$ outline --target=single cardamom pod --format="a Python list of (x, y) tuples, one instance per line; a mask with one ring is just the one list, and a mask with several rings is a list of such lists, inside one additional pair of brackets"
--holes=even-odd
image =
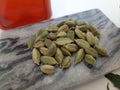
[(52, 40), (55, 40), (56, 38), (56, 33), (52, 33), (52, 32), (48, 34), (47, 37), (48, 38)]
[(59, 38), (54, 42), (58, 45), (64, 45), (72, 42), (74, 41), (69, 38)]
[(72, 52), (76, 52), (78, 48), (78, 46), (77, 45), (72, 43), (73, 44), (67, 44), (64, 46), (68, 51)]
[(57, 62), (53, 57), (49, 56), (41, 56), (41, 62), (43, 62), (45, 64), (54, 65), (55, 64), (59, 64)]
[(91, 55), (96, 58), (98, 57), (98, 53), (94, 48), (90, 47), (89, 48), (85, 48), (85, 51), (86, 53)]
[(70, 27), (77, 25), (76, 24), (75, 20), (67, 20), (69, 21), (65, 21), (65, 25), (66, 24)]
[(45, 57), (48, 53), (48, 48), (44, 47), (40, 47), (39, 49), (41, 54), (45, 55)]
[(47, 31), (52, 32), (57, 32), (58, 31), (58, 27), (53, 23), (50, 23), (49, 27), (46, 29)]
[(52, 56), (55, 55), (57, 47), (55, 43), (53, 42), (48, 48), (48, 53), (47, 54), (48, 56)]
[(95, 48), (100, 55), (107, 57), (108, 55), (107, 51), (103, 48), (98, 45), (95, 45)]
[(77, 24), (79, 26), (84, 25), (88, 25), (88, 23), (84, 21), (78, 21)]
[(57, 36), (58, 37), (66, 37), (67, 36), (66, 32), (62, 31), (58, 33)]
[(40, 40), (44, 40), (48, 34), (48, 31), (47, 30), (43, 30), (45, 31), (43, 32), (37, 37), (36, 38), (35, 42), (39, 41)]
[(89, 31), (87, 31), (86, 37), (88, 42), (89, 42), (90, 45), (94, 45), (95, 43), (95, 39), (93, 34)]
[(41, 58), (40, 52), (35, 48), (33, 48), (32, 53), (32, 58), (34, 63), (38, 65), (39, 65), (40, 61), (40, 56)]
[(57, 48), (55, 56), (55, 58), (59, 64), (61, 64), (63, 60), (64, 55), (63, 55), (62, 51), (58, 48)]
[(81, 26), (77, 26), (75, 27), (84, 32), (87, 32), (89, 30), (88, 25), (79, 25)]
[(99, 38), (98, 40), (97, 36), (93, 37), (95, 38), (95, 45), (98, 45), (99, 43)]
[(66, 48), (62, 47), (60, 48), (63, 54), (67, 56), (71, 56), (71, 54)]
[(95, 36), (99, 37), (100, 36), (100, 32), (98, 30), (95, 26), (89, 24), (89, 29), (93, 34)]
[(77, 45), (85, 49), (90, 47), (90, 44), (86, 41), (82, 39), (77, 39), (74, 41), (78, 44)]
[(88, 54), (86, 54), (85, 57), (85, 62), (89, 64), (93, 64), (91, 65), (95, 64), (96, 61), (94, 57)]
[(45, 46), (48, 47), (52, 44), (52, 41), (49, 39), (45, 39)]
[(65, 24), (65, 21), (62, 21), (58, 23), (57, 26), (60, 27)]
[(31, 37), (29, 37), (27, 45), (29, 46), (27, 47), (32, 49), (34, 44), (33, 38)]
[(67, 33), (67, 37), (73, 40), (75, 36), (75, 35), (74, 31), (68, 31)]
[(64, 69), (67, 68), (71, 66), (71, 57), (70, 56), (66, 56), (63, 60), (62, 65), (61, 63), (61, 67)]
[(58, 32), (62, 31), (67, 32), (69, 29), (68, 25), (63, 24), (65, 25), (60, 26), (58, 30)]
[(38, 30), (36, 34), (36, 38), (41, 35), (44, 31), (44, 29), (42, 28)]
[(39, 67), (42, 72), (46, 74), (52, 74), (56, 72), (54, 71), (56, 71), (54, 66), (50, 65), (42, 65)]
[(39, 42), (35, 42), (34, 46), (35, 48), (39, 48), (44, 46), (44, 42), (42, 41), (37, 41)]
[(75, 30), (75, 34), (79, 37), (77, 38), (84, 39), (84, 41), (86, 37), (84, 33), (77, 28)]
[(76, 53), (74, 63), (77, 64), (83, 60), (85, 54), (83, 49), (81, 49)]

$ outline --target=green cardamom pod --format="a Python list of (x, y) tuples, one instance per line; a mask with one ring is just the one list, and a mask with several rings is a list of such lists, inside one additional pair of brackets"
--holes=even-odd
[(93, 34), (89, 31), (87, 31), (86, 37), (88, 42), (89, 42), (90, 45), (94, 45), (95, 43), (95, 38)]
[(48, 31), (47, 30), (43, 30), (45, 31), (43, 32), (37, 37), (36, 38), (35, 42), (39, 41), (40, 40), (44, 40), (48, 34)]
[(93, 64), (91, 65), (95, 64), (96, 61), (94, 57), (88, 54), (86, 54), (85, 57), (85, 62), (89, 64)]
[(42, 41), (37, 41), (39, 42), (35, 42), (34, 46), (35, 48), (39, 48), (44, 46), (44, 42)]
[(55, 55), (57, 47), (55, 43), (53, 42), (48, 48), (48, 53), (47, 54), (48, 56), (52, 56)]
[(44, 31), (44, 29), (42, 28), (38, 30), (36, 34), (36, 38), (40, 36)]
[(66, 37), (67, 36), (66, 32), (62, 31), (58, 33), (57, 32), (57, 37)]
[(78, 48), (78, 46), (77, 45), (72, 43), (73, 44), (67, 44), (64, 46), (68, 51), (72, 52), (76, 52)]
[(93, 34), (95, 36), (99, 37), (100, 36), (100, 32), (98, 30), (95, 26), (89, 24), (89, 29)]
[(84, 33), (77, 28), (75, 30), (75, 34), (79, 37), (77, 38), (84, 39), (84, 41), (86, 37)]
[(34, 44), (33, 38), (31, 37), (29, 37), (27, 45), (29, 46), (27, 47), (32, 49)]
[(48, 39), (45, 39), (45, 46), (48, 47), (52, 44), (52, 40)]
[(89, 48), (85, 48), (85, 51), (86, 53), (91, 55), (96, 58), (98, 57), (98, 53), (94, 48), (90, 47)]
[(43, 62), (45, 64), (54, 65), (55, 64), (59, 64), (57, 62), (53, 57), (49, 56), (41, 56), (41, 62)]
[(54, 42), (58, 45), (64, 45), (70, 43), (72, 43), (74, 41), (69, 38), (59, 38)]
[(60, 48), (63, 54), (67, 56), (71, 56), (71, 54), (66, 48), (62, 47)]
[(67, 32), (69, 29), (68, 25), (63, 25), (58, 28), (58, 32), (62, 31)]
[(64, 55), (63, 55), (62, 51), (58, 48), (57, 48), (55, 56), (55, 58), (59, 64), (61, 64), (63, 60)]
[(87, 32), (89, 28), (88, 29), (88, 25), (79, 25), (81, 26), (77, 26), (75, 27), (84, 32)]
[(42, 72), (46, 74), (52, 74), (56, 72), (54, 71), (56, 71), (54, 66), (50, 65), (42, 65), (39, 67)]
[(52, 32), (48, 34), (47, 37), (48, 39), (55, 40), (57, 36), (56, 33), (52, 33)]
[(88, 25), (88, 23), (84, 21), (78, 21), (77, 24), (79, 26), (84, 25)]
[(40, 52), (35, 48), (33, 48), (32, 53), (32, 58), (34, 63), (38, 65), (39, 65), (40, 61), (40, 56), (41, 58)]
[(100, 55), (107, 57), (108, 55), (107, 51), (103, 48), (98, 45), (95, 45), (95, 48)]
[(76, 53), (74, 63), (77, 64), (83, 60), (85, 54), (83, 49), (81, 49)]
[(71, 66), (71, 57), (70, 56), (66, 56), (63, 60), (62, 65), (61, 63), (61, 67), (64, 69), (67, 68)]
[(47, 31), (52, 32), (57, 32), (58, 31), (58, 27), (53, 23), (50, 23), (49, 27), (46, 29)]
[(76, 24), (75, 20), (69, 20), (64, 23), (66, 24), (70, 27), (77, 25)]
[(78, 44), (77, 45), (85, 49), (90, 47), (90, 44), (86, 41), (82, 39), (77, 39), (74, 41)]
[(45, 57), (48, 53), (48, 48), (44, 47), (40, 47), (39, 49), (41, 54), (45, 55)]
[(99, 43), (99, 38), (98, 40), (97, 36), (95, 36), (95, 45), (98, 45)]
[(62, 21), (58, 23), (57, 26), (60, 27), (65, 24), (65, 21)]
[(72, 30), (67, 32), (67, 37), (73, 40), (75, 36), (74, 30), (73, 32)]

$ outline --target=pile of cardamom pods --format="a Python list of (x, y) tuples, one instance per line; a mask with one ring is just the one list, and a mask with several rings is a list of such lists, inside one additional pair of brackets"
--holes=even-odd
[(42, 27), (36, 34), (36, 36), (34, 40), (33, 37), (29, 37), (28, 43), (28, 47), (31, 48), (32, 52), (32, 58), (34, 63), (38, 65), (41, 71), (46, 74), (52, 74), (56, 72), (56, 66), (58, 66), (63, 69), (69, 68), (70, 67), (72, 62), (71, 58), (73, 54), (75, 55), (74, 62), (75, 65), (79, 63), (84, 60), (85, 63), (92, 65), (94, 65), (98, 56), (108, 56), (107, 51), (99, 45), (99, 39), (100, 33), (98, 29), (94, 26), (84, 21), (79, 21), (73, 19), (73, 18), (69, 18), (61, 22), (56, 25), (55, 23), (50, 23), (49, 27), (43, 29)]

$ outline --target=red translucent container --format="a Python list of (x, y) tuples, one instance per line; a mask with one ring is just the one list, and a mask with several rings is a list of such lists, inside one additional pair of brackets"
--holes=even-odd
[(24, 25), (29, 24), (36, 22), (38, 22), (44, 20), (49, 19), (51, 15), (51, 9), (50, 0), (0, 0), (0, 28), (4, 29), (5, 30), (10, 30), (8, 29)]

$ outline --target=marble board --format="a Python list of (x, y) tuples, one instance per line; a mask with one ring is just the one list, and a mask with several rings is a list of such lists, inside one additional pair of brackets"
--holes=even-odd
[[(93, 9), (91, 10), (90, 10), (62, 17), (54, 19), (52, 19), (38, 23), (21, 27), (6, 31), (1, 32), (0, 35), (0, 90), (67, 90), (72, 89), (78, 85), (81, 85), (92, 80), (96, 79), (105, 74), (120, 67), (120, 30), (98, 9)], [(95, 25), (99, 30), (101, 34), (100, 39), (100, 45), (104, 47), (107, 51), (109, 53), (109, 57), (102, 57), (98, 58), (96, 64), (91, 68), (87, 67), (83, 62), (75, 66), (73, 65), (68, 69), (67, 70), (63, 70), (59, 68), (57, 68), (57, 72), (55, 74), (51, 75), (46, 75), (39, 71), (38, 67), (34, 64), (31, 58), (31, 52), (29, 48), (28, 50), (26, 43), (28, 39), (29, 36), (35, 36), (36, 31), (41, 27), (47, 27), (51, 21), (57, 23), (67, 18), (69, 16), (78, 20), (90, 22), (88, 23)]]

